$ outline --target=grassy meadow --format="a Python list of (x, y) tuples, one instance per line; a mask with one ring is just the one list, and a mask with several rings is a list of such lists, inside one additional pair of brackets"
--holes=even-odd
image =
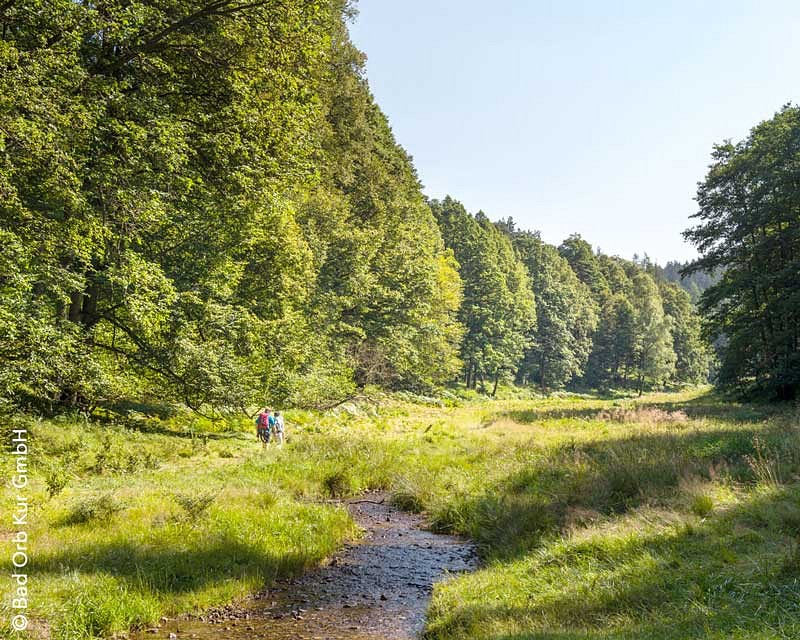
[[(215, 422), (189, 415), (146, 417), (132, 412), (122, 423), (17, 418), (4, 426), (24, 425), (31, 432), (31, 612), (36, 619), (31, 635), (63, 640), (104, 637), (154, 623), (162, 616), (201, 610), (236, 599), (274, 579), (313, 566), (358, 532), (344, 509), (330, 500), (372, 489), (390, 489), (398, 506), (427, 513), (433, 529), (470, 536), (481, 548), (483, 569), (442, 583), (435, 590), (426, 634), (430, 639), (484, 638), (493, 640), (651, 638), (798, 638), (800, 627), (800, 414), (787, 407), (730, 404), (703, 390), (638, 398), (566, 395), (544, 399), (508, 394), (496, 400), (451, 396), (444, 403), (397, 396), (325, 413), (287, 411), (287, 445), (262, 451), (248, 419)], [(0, 527), (0, 553), (10, 558), (12, 532), (5, 520)], [(6, 486), (1, 507), (8, 513), (14, 495)], [(10, 598), (4, 599), (0, 613), (8, 621)]]

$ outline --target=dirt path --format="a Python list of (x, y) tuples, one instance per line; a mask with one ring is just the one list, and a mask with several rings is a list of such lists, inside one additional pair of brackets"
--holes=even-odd
[(474, 547), (463, 540), (424, 531), (421, 517), (402, 512), (388, 505), (369, 502), (355, 502), (348, 505), (354, 518), (366, 532), (363, 539), (344, 548), (325, 565), (294, 580), (280, 583), (243, 604), (211, 613), (202, 620), (197, 619), (169, 621), (155, 635), (141, 634), (140, 639), (167, 637), (224, 640), (256, 639), (273, 640), (330, 640), (346, 638), (352, 640), (406, 640), (415, 638), (422, 629), (433, 583), (451, 573), (473, 570), (476, 566)]

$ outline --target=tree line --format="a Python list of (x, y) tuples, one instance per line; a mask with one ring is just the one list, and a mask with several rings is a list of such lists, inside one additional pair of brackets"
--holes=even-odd
[(594, 252), (590, 244), (578, 235), (569, 236), (558, 248), (545, 243), (536, 232), (519, 230), (511, 218), (492, 224), (482, 211), (472, 217), (459, 202), (449, 197), (429, 202), (442, 231), (446, 246), (454, 252), (463, 286), (463, 298), (458, 317), (466, 332), (460, 348), (465, 385), (471, 387), (491, 385), (492, 393), (503, 378), (513, 379), (517, 384), (534, 384), (547, 392), (575, 385), (594, 388), (631, 386), (641, 391), (645, 388), (706, 381), (709, 368), (709, 350), (701, 334), (700, 319), (686, 291), (638, 263)]
[(132, 396), (182, 402), (199, 411), (209, 407), (242, 408), (267, 402), (320, 407), (369, 383), (391, 388), (426, 389), (462, 378), (468, 386), (493, 390), (504, 378), (550, 390), (574, 384), (647, 386), (703, 380), (708, 365), (697, 318), (687, 294), (632, 262), (597, 254), (577, 235), (555, 248), (507, 220), (494, 224), (484, 214), (470, 215), (455, 200), (427, 201), (409, 155), (398, 145), (365, 80), (363, 55), (350, 43), (347, 26), (355, 8), (346, 0), (215, 0), (129, 3), (21, 0), (0, 6), (0, 403), (42, 412), (90, 408)]
[(786, 105), (772, 118), (757, 125), (746, 139), (735, 144), (729, 140), (715, 146), (709, 171), (697, 192), (698, 211), (694, 217), (699, 223), (683, 235), (699, 249), (701, 257), (682, 271), (688, 277), (702, 271), (719, 274), (718, 280), (702, 294), (699, 305), (706, 321), (706, 329), (718, 348), (720, 361), (718, 379), (719, 385), (740, 394), (783, 399), (795, 399), (800, 389), (800, 106)]

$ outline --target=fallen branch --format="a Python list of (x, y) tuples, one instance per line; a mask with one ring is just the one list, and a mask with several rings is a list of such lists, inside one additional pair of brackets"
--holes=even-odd
[(347, 397), (339, 401), (326, 405), (312, 405), (311, 408), (318, 411), (324, 411), (332, 409), (337, 407), (348, 402), (355, 400), (371, 400), (373, 399), (369, 396), (361, 394), (356, 394)]
[(384, 498), (379, 501), (377, 501), (366, 499), (351, 501), (347, 502), (347, 504), (352, 504), (369, 503), (379, 505), (381, 505), (385, 503), (385, 498)]

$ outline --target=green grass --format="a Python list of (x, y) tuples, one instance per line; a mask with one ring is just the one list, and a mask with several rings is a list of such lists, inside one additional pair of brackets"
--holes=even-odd
[(455, 518), (443, 518), (483, 542), (487, 564), (481, 571), (449, 581), (436, 589), (428, 629), (429, 638), (558, 639), (800, 638), (800, 485), (800, 429), (795, 412), (764, 407), (729, 405), (708, 396), (647, 397), (635, 408), (631, 402), (572, 401), (568, 407), (544, 403), (508, 412), (490, 427), (515, 441), (483, 477), (483, 488), (472, 484), (458, 499), (461, 505)]
[[(313, 480), (300, 477), (284, 483), (286, 450), (263, 453), (250, 433), (232, 432), (204, 440), (182, 434), (144, 433), (120, 428), (64, 421), (60, 422), (30, 422), (33, 471), (29, 495), (35, 510), (28, 532), (31, 538), (31, 603), (40, 628), (51, 624), (53, 638), (70, 639), (102, 637), (130, 628), (150, 625), (162, 615), (201, 610), (243, 596), (280, 576), (300, 572), (332, 553), (344, 540), (357, 534), (344, 509), (299, 499), (303, 495), (314, 496)], [(57, 468), (69, 481), (51, 498), (46, 480)], [(10, 530), (2, 533), (4, 558), (8, 556)], [(8, 621), (10, 599), (3, 601), (2, 617)], [(3, 507), (10, 507), (11, 493), (5, 493)]]
[[(797, 412), (783, 407), (732, 404), (700, 391), (631, 398), (563, 394), (545, 399), (509, 391), (499, 400), (386, 398), (378, 405), (327, 413), (287, 412), (289, 441), (284, 449), (261, 450), (247, 420), (218, 424), (180, 415), (146, 419), (138, 415), (124, 426), (64, 420), (40, 422), (22, 418), (33, 434), (31, 501), (37, 506), (31, 527), (33, 604), (38, 629), (50, 625), (53, 638), (93, 638), (152, 623), (161, 615), (200, 610), (235, 599), (281, 576), (303, 571), (358, 534), (344, 510), (325, 500), (371, 489), (389, 489), (400, 506), (426, 512), (435, 530), (468, 535), (478, 543), (485, 564), (481, 571), (447, 580), (435, 589), (426, 635), (433, 639), (780, 638), (800, 638), (800, 427)], [(0, 530), (0, 552), (7, 556), (10, 530)], [(11, 492), (4, 492), (2, 507), (10, 506)]]

